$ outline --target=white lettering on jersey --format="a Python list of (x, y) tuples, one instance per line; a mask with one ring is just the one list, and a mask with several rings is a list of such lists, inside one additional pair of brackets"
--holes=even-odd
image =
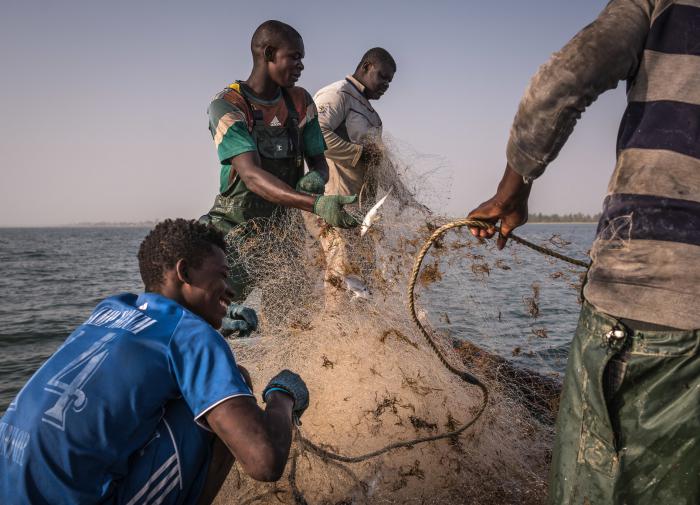
[(25, 450), (30, 440), (30, 434), (27, 432), (4, 422), (0, 422), (0, 456), (5, 458), (16, 464), (23, 466)]
[(157, 322), (157, 321), (144, 314), (138, 310), (132, 310), (121, 311), (105, 308), (93, 313), (85, 323), (91, 325), (117, 329), (122, 329), (137, 334)]
[[(30, 382), (27, 382), (20, 391), (10, 404), (6, 412), (17, 410), (18, 405), (20, 398), (25, 390), (29, 385)], [(74, 336), (68, 338), (61, 346), (61, 348), (66, 346), (71, 342), (85, 334), (84, 330), (77, 332)], [(41, 370), (47, 365), (47, 362), (44, 362), (34, 375), (34, 376), (38, 375)]]
[[(67, 411), (72, 408), (76, 412), (82, 411), (86, 406), (88, 399), (83, 390), (86, 384), (108, 355), (109, 350), (105, 348), (107, 344), (116, 337), (116, 333), (108, 333), (99, 340), (50, 379), (44, 390), (50, 393), (57, 394), (59, 398), (53, 407), (44, 412), (42, 421), (60, 429), (61, 431), (65, 431), (65, 420)], [(75, 374), (75, 378), (70, 383), (62, 382), (66, 377)]]

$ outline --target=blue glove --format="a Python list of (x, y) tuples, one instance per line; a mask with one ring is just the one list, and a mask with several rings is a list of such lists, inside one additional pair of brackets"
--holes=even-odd
[(221, 329), (222, 333), (227, 336), (234, 332), (238, 331), (238, 338), (245, 338), (258, 328), (258, 318), (254, 309), (235, 303), (231, 303), (228, 308), (227, 315), (223, 320)]
[(309, 392), (306, 385), (299, 375), (288, 370), (283, 370), (272, 378), (262, 393), (263, 401), (267, 402), (267, 395), (273, 391), (280, 391), (289, 395), (294, 399), (294, 403), (292, 411), (294, 421), (297, 425), (301, 425), (300, 418), (309, 404)]
[(310, 170), (307, 174), (300, 178), (296, 186), (297, 191), (310, 194), (321, 195), (325, 192), (325, 184), (326, 182), (321, 174), (315, 170)]

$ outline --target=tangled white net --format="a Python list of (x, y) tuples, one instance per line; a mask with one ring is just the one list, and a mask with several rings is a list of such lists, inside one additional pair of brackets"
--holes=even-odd
[[(377, 197), (392, 192), (381, 212), (381, 219), (362, 239), (357, 232), (343, 232), (352, 260), (345, 272), (363, 280), (371, 294), (366, 299), (347, 289), (347, 284), (324, 286), (325, 258), (318, 241), (309, 233), (299, 212), (289, 212), (259, 226), (245, 241), (235, 240), (236, 258), (244, 263), (256, 286), (247, 303), (260, 311), (262, 328), (250, 339), (231, 341), (237, 360), (251, 372), (257, 393), (282, 367), (294, 370), (304, 378), (310, 391), (310, 407), (304, 415), (301, 434), (316, 445), (345, 456), (363, 455), (395, 442), (452, 431), (472, 419), (483, 401), (480, 391), (448, 371), (407, 316), (407, 283), (416, 253), (434, 228), (449, 220), (435, 215), (417, 201), (414, 183), (425, 170), (388, 154), (373, 172)], [(322, 457), (295, 441), (285, 475), (278, 483), (257, 483), (234, 467), (215, 503), (288, 503), (329, 504), (370, 503), (427, 503), (532, 504), (543, 503), (559, 388), (557, 361), (541, 353), (542, 341), (549, 337), (547, 295), (551, 285), (554, 299), (569, 295), (574, 300), (580, 272), (531, 253), (516, 245), (498, 253), (491, 244), (479, 244), (464, 230), (443, 238), (426, 258), (416, 292), (422, 320), (452, 365), (477, 375), (489, 388), (491, 398), (483, 416), (460, 436), (396, 449), (357, 463), (342, 463)], [(365, 196), (358, 216), (372, 207), (376, 197)], [(550, 242), (564, 249), (566, 245), (553, 236)], [(508, 361), (487, 349), (509, 355)], [(335, 293), (329, 302), (327, 290)], [(556, 321), (556, 308), (550, 316)]]

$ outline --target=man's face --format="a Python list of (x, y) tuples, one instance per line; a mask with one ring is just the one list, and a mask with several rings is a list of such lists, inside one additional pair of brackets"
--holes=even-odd
[(211, 246), (211, 253), (204, 258), (199, 268), (187, 267), (187, 280), (182, 289), (182, 293), (186, 307), (191, 311), (201, 317), (215, 328), (220, 328), (234, 293), (227, 286), (227, 279), (229, 270), (225, 254), (219, 247)]
[(304, 68), (302, 61), (305, 54), (303, 42), (301, 38), (283, 43), (276, 50), (272, 61), (268, 62), (268, 69), (270, 78), (281, 87), (288, 88), (294, 86), (299, 79)]
[(368, 99), (378, 100), (388, 89), (390, 84), (393, 79), (395, 72), (392, 66), (386, 63), (368, 63), (366, 68), (364, 69), (363, 82), (365, 86), (365, 94)]

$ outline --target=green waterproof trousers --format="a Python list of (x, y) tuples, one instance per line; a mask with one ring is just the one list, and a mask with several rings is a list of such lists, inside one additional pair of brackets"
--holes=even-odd
[(549, 503), (559, 505), (606, 505), (617, 504), (640, 505), (700, 505), (700, 330), (641, 331), (629, 328), (611, 316), (598, 312), (590, 304), (584, 303), (569, 355), (558, 419), (549, 486)]
[(700, 505), (700, 358), (699, 354), (700, 330), (644, 331), (631, 329), (612, 317), (597, 311), (584, 302), (569, 356), (559, 412), (549, 487), (549, 502), (558, 505), (604, 505), (617, 504), (640, 505)]

